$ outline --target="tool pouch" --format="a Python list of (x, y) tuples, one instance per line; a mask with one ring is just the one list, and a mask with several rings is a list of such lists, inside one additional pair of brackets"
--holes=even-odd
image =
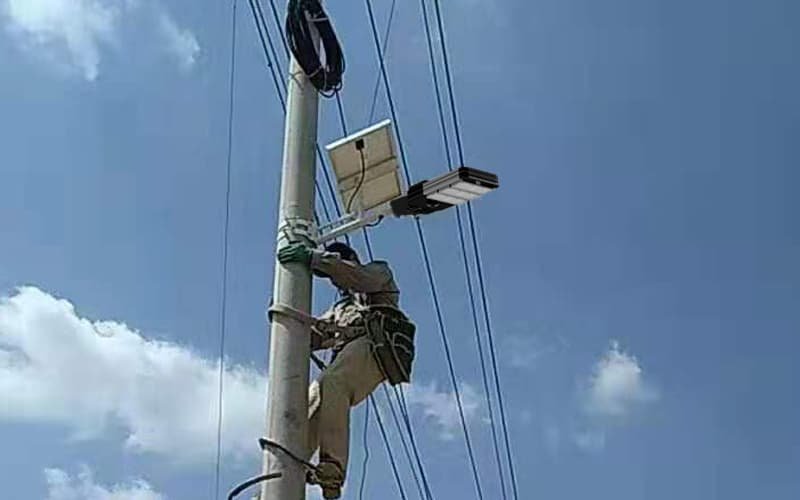
[(410, 321), (398, 310), (388, 307), (384, 308), (373, 306), (365, 319), (368, 334), (372, 343), (373, 353), (379, 366), (391, 385), (410, 382), (412, 367), (415, 351), (414, 347), (415, 325)]

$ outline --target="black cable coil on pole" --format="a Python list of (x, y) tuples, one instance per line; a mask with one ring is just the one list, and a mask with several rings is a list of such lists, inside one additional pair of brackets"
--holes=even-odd
[[(286, 22), (287, 40), (291, 51), (297, 61), (314, 86), (324, 97), (331, 97), (342, 88), (342, 76), (345, 70), (345, 62), (342, 50), (330, 20), (322, 7), (320, 0), (289, 0)], [(315, 47), (312, 35), (312, 23), (318, 32), (324, 49), (325, 59), (324, 65)]]

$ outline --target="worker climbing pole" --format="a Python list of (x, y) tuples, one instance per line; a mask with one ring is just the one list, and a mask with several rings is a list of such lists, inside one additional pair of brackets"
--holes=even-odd
[[(288, 90), (277, 244), (279, 249), (298, 244), (314, 246), (314, 206), (315, 152), (318, 112), (318, 83), (326, 92), (327, 83), (335, 81), (316, 55), (319, 39), (318, 23), (330, 23), (317, 1), (291, 0), (288, 6), (286, 26), (292, 49)], [(266, 438), (285, 448), (290, 453), (284, 453), (268, 447), (265, 451), (263, 473), (281, 473), (280, 477), (262, 483), (261, 500), (299, 500), (305, 498), (306, 466), (292, 457), (306, 455), (308, 402), (307, 396), (309, 375), (310, 330), (305, 323), (289, 315), (276, 314), (271, 323), (269, 366), (269, 385)], [(273, 303), (307, 314), (311, 310), (311, 269), (298, 262), (275, 265)], [(312, 52), (317, 59), (316, 66), (310, 56)]]
[[(329, 98), (340, 92), (345, 65), (342, 50), (331, 23), (319, 0), (289, 0), (285, 26), (291, 58), (288, 80), (286, 119), (273, 296), (269, 309), (271, 333), (266, 434), (259, 441), (264, 454), (263, 474), (238, 486), (228, 498), (261, 481), (261, 500), (304, 500), (306, 483), (319, 485), (326, 500), (340, 498), (348, 466), (350, 409), (364, 400), (384, 380), (393, 385), (410, 382), (414, 353), (415, 326), (399, 307), (400, 294), (389, 264), (378, 260), (363, 263), (351, 246), (334, 240), (389, 217), (417, 217), (464, 204), (498, 187), (496, 175), (463, 166), (433, 180), (419, 182), (403, 190), (391, 121), (385, 121), (327, 146), (337, 179), (340, 199), (348, 212), (338, 220), (318, 228), (314, 221), (315, 160), (319, 94)], [(321, 317), (311, 317), (312, 275), (329, 280), (339, 292), (339, 299)], [(315, 350), (331, 349), (332, 360), (314, 383), (309, 384), (309, 363)]]

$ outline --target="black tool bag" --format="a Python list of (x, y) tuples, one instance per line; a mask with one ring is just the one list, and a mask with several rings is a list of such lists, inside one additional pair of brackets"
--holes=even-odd
[(367, 331), (373, 346), (373, 351), (376, 361), (391, 385), (410, 382), (410, 378), (415, 351), (414, 347), (415, 325), (405, 317), (405, 315), (396, 309), (388, 307), (373, 306), (367, 315), (366, 321)]

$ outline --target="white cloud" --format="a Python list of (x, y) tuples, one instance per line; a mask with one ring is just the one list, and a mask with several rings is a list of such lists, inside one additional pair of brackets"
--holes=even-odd
[(619, 418), (627, 416), (638, 406), (658, 399), (657, 392), (644, 381), (643, 371), (636, 358), (620, 350), (619, 344), (613, 340), (609, 349), (595, 367), (594, 372), (590, 379), (585, 408), (588, 414), (602, 417)]
[[(0, 404), (0, 420), (49, 423), (65, 426), (79, 439), (98, 439), (106, 430), (122, 428), (125, 434), (124, 445), (131, 451), (155, 453), (181, 462), (201, 462), (213, 459), (216, 440), (216, 405), (219, 363), (201, 357), (187, 348), (172, 343), (149, 340), (125, 324), (111, 321), (93, 321), (79, 316), (70, 302), (56, 298), (34, 287), (25, 287), (8, 297), (0, 298)], [(252, 368), (234, 366), (225, 368), (225, 388), (223, 452), (226, 456), (240, 457), (257, 451), (256, 438), (264, 423), (263, 397), (266, 385), (266, 377)]]
[(167, 51), (173, 55), (177, 60), (181, 68), (186, 71), (192, 68), (200, 51), (200, 46), (194, 34), (190, 31), (179, 27), (172, 18), (162, 13), (160, 16), (160, 31), (165, 40)]
[(609, 432), (615, 427), (625, 424), (633, 413), (647, 404), (658, 400), (659, 396), (656, 390), (644, 377), (644, 371), (635, 357), (621, 350), (618, 341), (612, 341), (608, 350), (596, 364), (593, 373), (589, 378), (583, 400), (584, 421), (582, 426), (572, 433), (572, 440), (577, 447), (586, 452), (599, 452), (605, 448)]
[(103, 3), (97, 0), (5, 0), (4, 8), (9, 28), (28, 48), (46, 51), (50, 57), (58, 58), (57, 52), (67, 59), (66, 63), (79, 69), (87, 80), (94, 80), (98, 74), (101, 45), (113, 43), (120, 13), (119, 6), (112, 3)]
[[(200, 47), (191, 31), (180, 28), (155, 0), (147, 4), (149, 8), (144, 16), (135, 16), (136, 11), (141, 11), (142, 0), (0, 0), (0, 14), (5, 22), (6, 28), (22, 47), (37, 57), (50, 61), (58, 67), (78, 71), (86, 80), (93, 81), (98, 77), (103, 50), (119, 45), (122, 24), (147, 23), (157, 22), (168, 52), (177, 57), (181, 67), (190, 68), (193, 64)], [(137, 24), (135, 32), (140, 33), (145, 31)]]
[[(460, 432), (461, 424), (455, 393), (451, 391), (440, 391), (434, 381), (428, 384), (417, 383), (409, 386), (406, 390), (407, 402), (412, 408), (416, 407), (422, 414), (424, 418), (433, 420), (439, 428), (439, 436), (447, 440), (452, 439), (456, 436), (456, 432)], [(469, 383), (463, 382), (459, 385), (460, 394), (465, 418), (468, 424), (477, 418), (481, 406), (477, 391)]]
[(142, 480), (137, 480), (124, 484), (120, 484), (109, 487), (105, 487), (95, 483), (91, 470), (84, 466), (74, 478), (61, 469), (45, 469), (44, 473), (48, 490), (47, 500), (165, 500), (164, 496), (154, 491), (148, 483)]

